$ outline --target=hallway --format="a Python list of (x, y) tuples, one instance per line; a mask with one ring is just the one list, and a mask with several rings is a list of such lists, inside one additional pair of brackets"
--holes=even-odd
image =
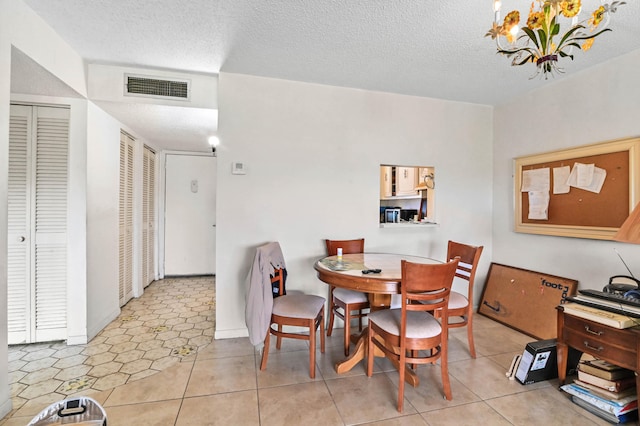
[(74, 394), (89, 395), (142, 379), (186, 360), (192, 361), (197, 352), (211, 343), (214, 331), (215, 311), (215, 279), (212, 275), (203, 277), (171, 278), (153, 282), (140, 298), (130, 300), (122, 309), (121, 314), (86, 345), (67, 346), (65, 342), (54, 342), (25, 345), (14, 345), (9, 347), (9, 378), (14, 413), (18, 411), (32, 412), (31, 407), (38, 407), (36, 413), (45, 406)]

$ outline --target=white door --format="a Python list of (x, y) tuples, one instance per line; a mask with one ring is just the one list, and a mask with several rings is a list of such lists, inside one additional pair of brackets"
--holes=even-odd
[(175, 155), (166, 155), (165, 188), (165, 275), (204, 275), (215, 274), (216, 183), (216, 158), (211, 156)]
[(68, 108), (11, 105), (9, 145), (8, 208), (8, 253), (7, 302), (8, 340), (9, 344), (28, 343), (66, 339), (67, 335), (66, 315), (67, 285), (67, 211), (69, 112)]

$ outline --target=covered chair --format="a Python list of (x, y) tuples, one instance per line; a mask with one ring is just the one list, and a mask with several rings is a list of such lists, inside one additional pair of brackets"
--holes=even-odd
[[(476, 359), (476, 354), (473, 336), (473, 293), (475, 276), (480, 257), (483, 250), (483, 246), (473, 246), (451, 241), (448, 242), (447, 260), (451, 260), (459, 257), (459, 261), (455, 276), (466, 282), (467, 290), (466, 295), (452, 290), (449, 300), (448, 310), (449, 320), (449, 328), (467, 327), (468, 344), (471, 357)], [(436, 317), (440, 317), (440, 312), (436, 312)]]
[[(305, 340), (309, 341), (310, 351), (309, 369), (311, 378), (315, 378), (316, 333), (320, 328), (320, 340), (321, 352), (324, 353), (325, 346), (324, 325), (324, 313), (325, 301), (323, 297), (295, 292), (286, 295), (286, 283), (287, 273), (280, 245), (276, 241), (258, 248), (250, 276), (249, 290), (247, 296), (247, 306), (245, 314), (249, 331), (250, 341), (258, 347), (262, 346), (260, 338), (264, 339), (260, 369), (265, 370), (267, 364), (271, 333), (277, 337), (276, 348), (280, 350), (282, 337)], [(285, 331), (284, 326), (309, 328), (308, 333)]]
[[(451, 388), (448, 371), (447, 347), (448, 331), (448, 310), (449, 296), (458, 263), (457, 259), (444, 264), (419, 264), (403, 260), (401, 264), (402, 279), (400, 287), (402, 303), (401, 308), (375, 311), (369, 314), (367, 375), (372, 376), (375, 347), (379, 348), (387, 358), (398, 365), (399, 375), (398, 411), (402, 412), (404, 399), (405, 373), (408, 365), (435, 363), (440, 359), (440, 364), (444, 394), (447, 400), (452, 400)], [(436, 310), (440, 310), (443, 321), (439, 321), (432, 315)]]
[[(344, 350), (345, 356), (349, 356), (350, 341), (350, 323), (353, 318), (358, 318), (359, 324), (359, 330), (362, 331), (362, 319), (366, 314), (363, 310), (369, 308), (368, 298), (366, 293), (330, 286), (329, 295), (331, 300), (329, 313), (330, 317), (327, 332), (327, 336), (331, 336), (333, 330), (334, 320), (336, 316), (340, 318), (344, 321)], [(342, 248), (342, 254), (357, 253), (364, 253), (364, 239), (344, 240), (332, 240), (326, 239), (326, 244), (327, 256), (333, 256), (337, 254), (337, 249)], [(357, 311), (354, 315), (351, 313)]]

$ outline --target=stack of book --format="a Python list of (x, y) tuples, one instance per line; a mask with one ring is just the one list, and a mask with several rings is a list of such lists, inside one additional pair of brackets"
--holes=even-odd
[(578, 366), (578, 377), (573, 383), (562, 386), (563, 390), (571, 395), (572, 401), (598, 416), (613, 423), (624, 423), (638, 418), (638, 410), (636, 384), (636, 379), (633, 371), (616, 366), (605, 361), (584, 355)]

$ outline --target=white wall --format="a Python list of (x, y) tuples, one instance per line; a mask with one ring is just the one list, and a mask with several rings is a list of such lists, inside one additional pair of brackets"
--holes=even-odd
[[(217, 109), (217, 77), (209, 75), (186, 74), (173, 71), (153, 70), (142, 68), (127, 67), (99, 64), (88, 64), (89, 96), (93, 101), (105, 101), (129, 103), (167, 105), (182, 107)], [(125, 74), (171, 80), (189, 80), (190, 95), (189, 100), (176, 100), (160, 98), (137, 96), (133, 98), (125, 95)]]
[(119, 302), (118, 274), (119, 268), (118, 258), (119, 230), (118, 216), (119, 194), (119, 145), (121, 124), (89, 101), (87, 119), (87, 244), (86, 248), (87, 256), (87, 337), (91, 339), (120, 313)]
[[(85, 70), (82, 58), (73, 51), (61, 38), (20, 0), (0, 0), (0, 73), (0, 272), (0, 294), (6, 294), (6, 249), (7, 227), (6, 207), (7, 197), (6, 186), (8, 147), (8, 130), (10, 95), (11, 46), (18, 48), (80, 94), (86, 94), (85, 79)], [(11, 408), (8, 380), (8, 371), (6, 363), (0, 361), (0, 416), (4, 416)], [(6, 298), (0, 298), (0, 308), (3, 313), (0, 323), (0, 360), (7, 358)], [(79, 172), (75, 168), (72, 173)], [(76, 151), (70, 155), (77, 155)]]
[(640, 65), (640, 50), (607, 63), (548, 84), (542, 89), (521, 97), (495, 109), (494, 180), (493, 261), (579, 280), (579, 288), (602, 289), (612, 274), (628, 274), (613, 248), (620, 252), (636, 276), (640, 276), (640, 246), (606, 241), (521, 234), (513, 232), (514, 193), (513, 188), (513, 158), (521, 156), (640, 135), (640, 85), (638, 81), (638, 69)]
[[(11, 50), (9, 26), (7, 16), (4, 12), (0, 15), (0, 295), (7, 295), (7, 233), (8, 165), (8, 145), (10, 97)], [(0, 419), (11, 411), (12, 405), (10, 398), (10, 392), (8, 372), (8, 350), (7, 297), (0, 297), (0, 346)], [(0, 0), (0, 10), (9, 10), (9, 0)]]
[[(86, 82), (86, 69), (82, 58), (44, 21), (20, 0), (2, 0), (2, 9), (3, 27), (8, 31), (9, 37), (7, 41), (12, 44), (82, 96), (86, 97), (87, 93)], [(9, 73), (3, 75), (8, 77)]]
[[(216, 338), (247, 335), (244, 320), (245, 280), (257, 246), (269, 241), (280, 240), (290, 274), (289, 287), (320, 295), (327, 296), (327, 287), (316, 278), (313, 262), (324, 255), (323, 239), (365, 237), (367, 251), (385, 251), (445, 258), (447, 239), (453, 239), (486, 246), (477, 282), (481, 286), (490, 260), (491, 246), (492, 164), (492, 108), (484, 106), (223, 73), (219, 81), (220, 127), (221, 145), (218, 150), (218, 205)], [(379, 229), (379, 164), (426, 165), (436, 167), (436, 217), (441, 226), (406, 229)], [(232, 161), (245, 162), (247, 175), (231, 175)]]

